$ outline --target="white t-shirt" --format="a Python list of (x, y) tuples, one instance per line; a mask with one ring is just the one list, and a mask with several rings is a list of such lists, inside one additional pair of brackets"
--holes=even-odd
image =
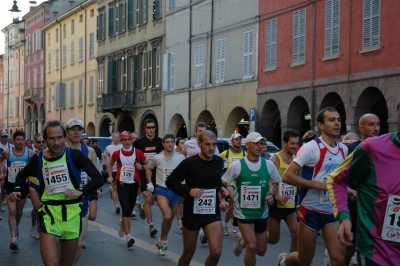
[[(225, 173), (222, 178), (222, 180), (228, 184), (232, 183), (231, 182), (236, 180), (239, 175), (241, 171), (241, 166), (240, 159), (236, 161), (232, 162)], [(270, 176), (270, 179), (272, 183), (279, 183), (282, 179), (278, 171), (272, 161), (268, 160), (265, 160), (267, 164), (268, 171)], [(255, 172), (259, 170), (261, 166), (261, 161), (262, 163), (261, 157), (257, 163), (253, 163), (248, 160), (246, 156), (244, 159), (247, 165), (251, 171)]]
[(148, 168), (153, 169), (156, 167), (156, 182), (157, 186), (166, 187), (166, 186), (165, 182), (167, 178), (171, 173), (185, 158), (182, 154), (179, 154), (174, 152), (172, 157), (168, 160), (164, 155), (164, 151), (154, 156), (148, 165)]
[[(201, 152), (196, 139), (192, 139), (185, 142), (184, 146), (183, 151), (187, 156), (188, 157), (194, 156), (195, 155)], [(220, 154), (217, 146), (214, 153), (215, 155), (219, 155)]]
[[(116, 145), (112, 144), (108, 145), (105, 149), (104, 153), (107, 155), (108, 160), (109, 160), (114, 152), (121, 149), (122, 148), (122, 144), (120, 143)], [(117, 166), (116, 161), (113, 166), (113, 172), (117, 172)]]

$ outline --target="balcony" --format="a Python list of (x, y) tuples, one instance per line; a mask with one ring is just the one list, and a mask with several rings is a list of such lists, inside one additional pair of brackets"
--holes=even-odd
[(25, 90), (24, 95), (24, 100), (28, 102), (36, 102), (36, 104), (39, 100), (39, 96), (40, 90), (44, 90), (40, 88), (33, 88)]
[(100, 107), (103, 112), (110, 112), (115, 113), (118, 111), (130, 111), (136, 114), (136, 107), (137, 107), (135, 98), (136, 98), (135, 92), (131, 91), (120, 91), (118, 92), (110, 93), (106, 94), (102, 94), (102, 98), (98, 98), (98, 109), (100, 109)]

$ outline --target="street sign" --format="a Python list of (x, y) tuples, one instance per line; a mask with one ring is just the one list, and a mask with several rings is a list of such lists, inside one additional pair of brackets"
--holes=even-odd
[(255, 127), (256, 113), (256, 108), (250, 108), (249, 122), (249, 126), (250, 132), (254, 132), (255, 131)]

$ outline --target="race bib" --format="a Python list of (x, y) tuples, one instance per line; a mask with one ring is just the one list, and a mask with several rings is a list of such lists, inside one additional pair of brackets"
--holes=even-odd
[(135, 167), (132, 165), (124, 165), (121, 167), (120, 180), (121, 182), (128, 183), (135, 183), (134, 179), (134, 175)]
[[(331, 204), (330, 201), (330, 199), (329, 194), (327, 190), (321, 190), (320, 193), (320, 202), (318, 203), (323, 204)], [(327, 180), (327, 178), (325, 178), (324, 177), (323, 182), (326, 182)]]
[(394, 195), (390, 195), (388, 199), (384, 221), (381, 236), (382, 239), (386, 241), (391, 241), (400, 243), (400, 196)]
[(279, 189), (280, 195), (285, 196), (290, 196), (289, 201), (288, 199), (287, 203), (293, 202), (295, 201), (295, 197), (296, 189), (294, 186), (284, 183), (281, 183), (279, 187)]
[(88, 182), (88, 176), (86, 172), (82, 171), (81, 174), (81, 182), (80, 186), (81, 188), (85, 186)]
[(42, 167), (42, 172), (47, 193), (49, 195), (57, 193), (63, 192), (70, 187), (70, 179), (67, 166), (66, 163), (62, 163), (53, 165), (47, 166)]
[(193, 213), (196, 214), (215, 214), (216, 198), (216, 190), (214, 189), (205, 189), (202, 196), (198, 199), (194, 199), (194, 208)]
[(164, 180), (166, 180), (169, 175), (171, 174), (174, 169), (170, 168), (164, 168), (163, 171), (164, 176)]
[(19, 172), (26, 166), (26, 163), (24, 162), (20, 162), (21, 161), (17, 162), (11, 162), (10, 165), (11, 163), (8, 173), (8, 181), (11, 183), (15, 183), (16, 177)]
[(261, 186), (241, 186), (241, 198), (240, 207), (243, 208), (251, 209), (256, 208), (260, 208), (261, 206)]
[(148, 161), (150, 162), (151, 160), (156, 154), (155, 152), (150, 152), (152, 153), (144, 153), (145, 156)]

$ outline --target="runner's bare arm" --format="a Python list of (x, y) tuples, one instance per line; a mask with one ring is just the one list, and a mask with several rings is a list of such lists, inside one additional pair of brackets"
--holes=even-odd
[(100, 173), (100, 169), (98, 169), (97, 158), (97, 157), (96, 153), (94, 149), (90, 147), (88, 147), (89, 153), (89, 157), (92, 162), (96, 167), (99, 171)]
[(310, 180), (308, 180), (298, 175), (297, 173), (300, 172), (301, 168), (297, 163), (293, 161), (285, 172), (282, 177), (283, 181), (283, 182), (299, 187), (303, 187), (314, 188), (323, 190), (327, 190), (326, 183), (322, 182), (317, 182)]
[(280, 164), (279, 160), (277, 156), (274, 155), (270, 157), (269, 160), (273, 162), (277, 169), (279, 169), (280, 165)]

